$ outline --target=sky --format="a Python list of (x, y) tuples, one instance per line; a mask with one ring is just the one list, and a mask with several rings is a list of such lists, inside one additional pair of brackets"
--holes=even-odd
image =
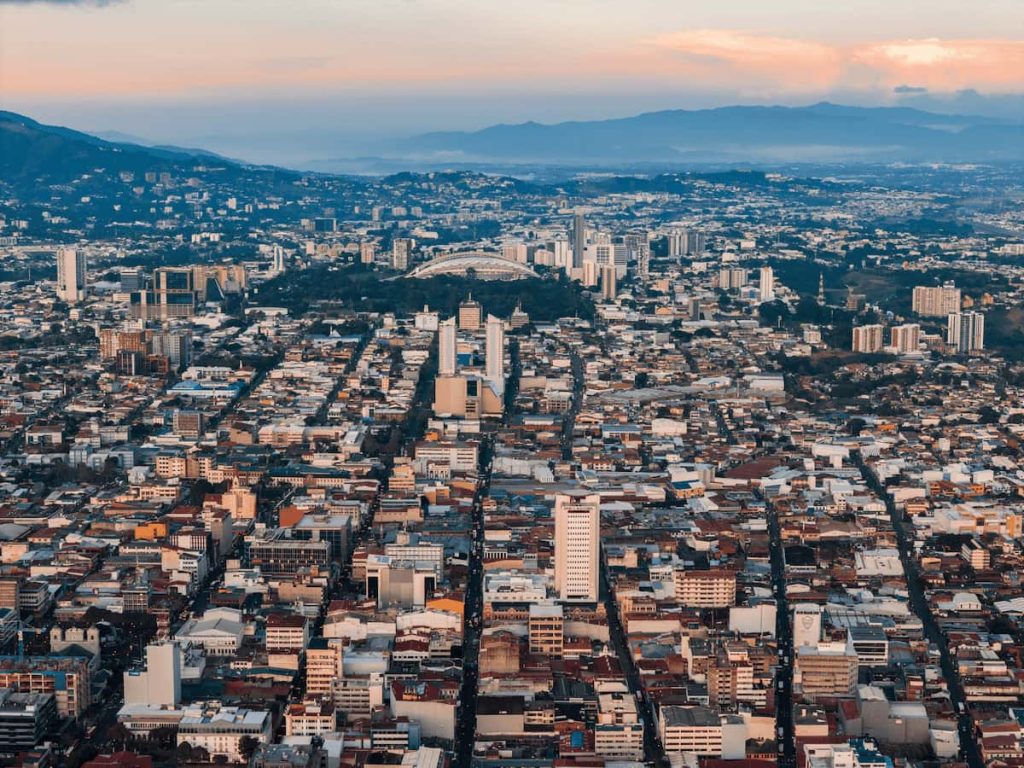
[(442, 129), (475, 129), (496, 123), (620, 117), (648, 110), (750, 104), (806, 104), (821, 100), (868, 105), (906, 104), (943, 111), (970, 111), (1020, 119), (1024, 114), (1024, 10), (1017, 0), (513, 0), (0, 0), (0, 106), (45, 121), (94, 132), (116, 131), (150, 141), (203, 147), (253, 161), (298, 165), (325, 158), (370, 152), (378, 140)]

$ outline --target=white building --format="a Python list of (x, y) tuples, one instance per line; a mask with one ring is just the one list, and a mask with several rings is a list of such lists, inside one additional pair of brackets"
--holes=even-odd
[(600, 495), (594, 494), (583, 497), (564, 494), (557, 494), (555, 502), (555, 538), (554, 542), (555, 558), (555, 578), (554, 585), (560, 599), (567, 602), (596, 602), (598, 598), (599, 575)]
[(438, 328), (439, 358), (438, 375), (443, 376), (454, 376), (457, 369), (457, 353), (456, 324), (455, 317), (440, 322)]
[(947, 343), (955, 352), (963, 354), (984, 349), (985, 315), (979, 312), (958, 312), (949, 314), (947, 322)]
[(77, 303), (85, 298), (87, 283), (87, 262), (86, 255), (73, 248), (60, 248), (56, 253), (57, 269), (57, 294), (60, 299), (70, 303)]
[(492, 386), (496, 393), (500, 395), (504, 392), (505, 381), (504, 366), (505, 338), (504, 333), (504, 324), (502, 320), (492, 315), (488, 315), (486, 327), (485, 371), (487, 380)]
[(760, 267), (759, 274), (759, 300), (762, 302), (769, 302), (775, 300), (774, 274), (772, 268), (768, 266)]
[(194, 748), (201, 747), (213, 758), (223, 755), (230, 762), (243, 762), (241, 743), (244, 738), (252, 738), (261, 744), (269, 744), (272, 736), (272, 719), (269, 711), (244, 709), (239, 707), (222, 706), (219, 701), (199, 702), (186, 709), (178, 728), (177, 745), (188, 744)]
[(172, 642), (151, 644), (146, 647), (146, 662), (144, 671), (137, 668), (124, 672), (124, 700), (126, 705), (139, 704), (153, 706), (177, 706), (181, 699), (181, 661), (182, 651), (178, 643)]

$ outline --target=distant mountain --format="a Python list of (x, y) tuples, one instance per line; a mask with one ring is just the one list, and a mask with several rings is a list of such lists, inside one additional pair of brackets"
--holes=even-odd
[(45, 125), (17, 113), (0, 111), (0, 179), (11, 184), (39, 178), (53, 184), (68, 181), (99, 168), (115, 172), (182, 171), (198, 164), (214, 162), (220, 165), (239, 167), (234, 163), (209, 152), (171, 147), (147, 147), (129, 143), (107, 141), (92, 135), (62, 127)]
[(552, 163), (567, 165), (613, 166), (631, 163), (745, 163), (934, 161), (961, 162), (1024, 160), (1024, 125), (990, 118), (939, 114), (901, 107), (864, 108), (822, 103), (804, 107), (768, 107), (738, 106), (694, 111), (678, 110), (654, 112), (621, 119), (567, 122), (549, 125), (532, 122), (496, 125), (476, 132), (435, 132), (414, 137), (394, 145), (393, 153), (421, 161)]

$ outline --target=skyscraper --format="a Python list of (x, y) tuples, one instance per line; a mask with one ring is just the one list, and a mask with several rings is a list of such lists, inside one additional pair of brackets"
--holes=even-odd
[(984, 329), (985, 319), (984, 314), (977, 312), (956, 312), (948, 315), (947, 326), (947, 344), (957, 353), (964, 354), (984, 349)]
[(575, 270), (582, 269), (586, 244), (586, 224), (584, 215), (581, 211), (577, 211), (574, 218), (574, 225), (572, 243), (572, 268)]
[(272, 268), (272, 272), (276, 274), (283, 274), (286, 270), (286, 255), (283, 247), (279, 245), (273, 246)]
[(504, 323), (501, 319), (492, 315), (488, 315), (486, 327), (485, 372), (486, 378), (498, 394), (503, 393), (505, 381), (504, 368), (504, 352), (505, 348)]
[(774, 281), (774, 276), (773, 269), (769, 266), (760, 267), (759, 280), (759, 298), (761, 302), (769, 302), (775, 300)]
[(392, 244), (392, 261), (391, 265), (393, 269), (403, 271), (408, 269), (411, 253), (414, 247), (414, 241), (409, 238), (395, 238)]
[(575, 496), (566, 494), (557, 494), (555, 501), (555, 538), (554, 542), (555, 556), (554, 585), (560, 600), (567, 602), (597, 602), (599, 595), (600, 495)]
[(613, 265), (603, 265), (601, 268), (601, 286), (602, 298), (607, 301), (613, 301), (617, 295), (617, 280), (616, 267)]
[(439, 324), (439, 334), (438, 338), (439, 348), (439, 362), (438, 373), (442, 376), (455, 376), (457, 365), (456, 330), (455, 318), (451, 317)]
[(56, 258), (57, 264), (57, 296), (67, 302), (73, 303), (83, 300), (85, 296), (87, 281), (87, 262), (85, 254), (79, 252), (73, 248), (60, 248), (57, 252)]

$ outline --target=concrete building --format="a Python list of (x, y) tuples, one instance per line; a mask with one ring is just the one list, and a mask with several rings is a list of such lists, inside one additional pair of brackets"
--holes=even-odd
[(562, 605), (540, 604), (530, 604), (529, 609), (529, 621), (528, 625), (529, 653), (554, 658), (559, 658), (563, 657), (564, 641), (564, 611)]
[(454, 376), (457, 369), (457, 335), (455, 317), (439, 322), (438, 333), (438, 353), (439, 357), (438, 376)]
[(176, 642), (153, 643), (146, 647), (146, 660), (144, 668), (133, 668), (124, 672), (124, 700), (126, 705), (177, 706), (181, 700), (181, 649)]
[(949, 315), (947, 319), (947, 343), (955, 353), (966, 354), (984, 349), (985, 315), (979, 312), (956, 312)]
[(920, 326), (917, 324), (906, 324), (892, 327), (890, 331), (891, 346), (896, 354), (906, 354), (918, 351), (920, 344)]
[(916, 314), (927, 317), (946, 317), (951, 314), (959, 312), (961, 307), (961, 291), (951, 283), (947, 283), (942, 286), (917, 286), (913, 289), (912, 300), (912, 311)]
[(485, 374), (487, 382), (494, 388), (496, 394), (500, 396), (504, 393), (505, 383), (504, 358), (505, 346), (504, 321), (489, 314), (486, 325)]
[(57, 271), (57, 294), (59, 298), (68, 303), (76, 303), (85, 299), (87, 286), (87, 259), (85, 254), (73, 248), (59, 248), (56, 255)]
[(565, 602), (594, 602), (598, 600), (599, 573), (600, 495), (574, 496), (558, 494), (555, 500), (555, 537), (554, 541), (555, 557), (554, 586), (559, 598)]
[(852, 343), (852, 351), (862, 353), (877, 353), (881, 351), (883, 347), (883, 326), (879, 324), (870, 324), (853, 328)]
[(759, 283), (758, 287), (759, 291), (758, 295), (761, 302), (769, 302), (775, 300), (775, 282), (773, 269), (769, 266), (760, 267), (759, 274)]
[(242, 740), (249, 737), (261, 744), (269, 744), (272, 737), (272, 718), (270, 712), (222, 705), (218, 702), (198, 702), (186, 710), (179, 723), (177, 737), (177, 745), (188, 744), (194, 748), (199, 747), (204, 748), (211, 758), (222, 756), (233, 762), (243, 762)]

